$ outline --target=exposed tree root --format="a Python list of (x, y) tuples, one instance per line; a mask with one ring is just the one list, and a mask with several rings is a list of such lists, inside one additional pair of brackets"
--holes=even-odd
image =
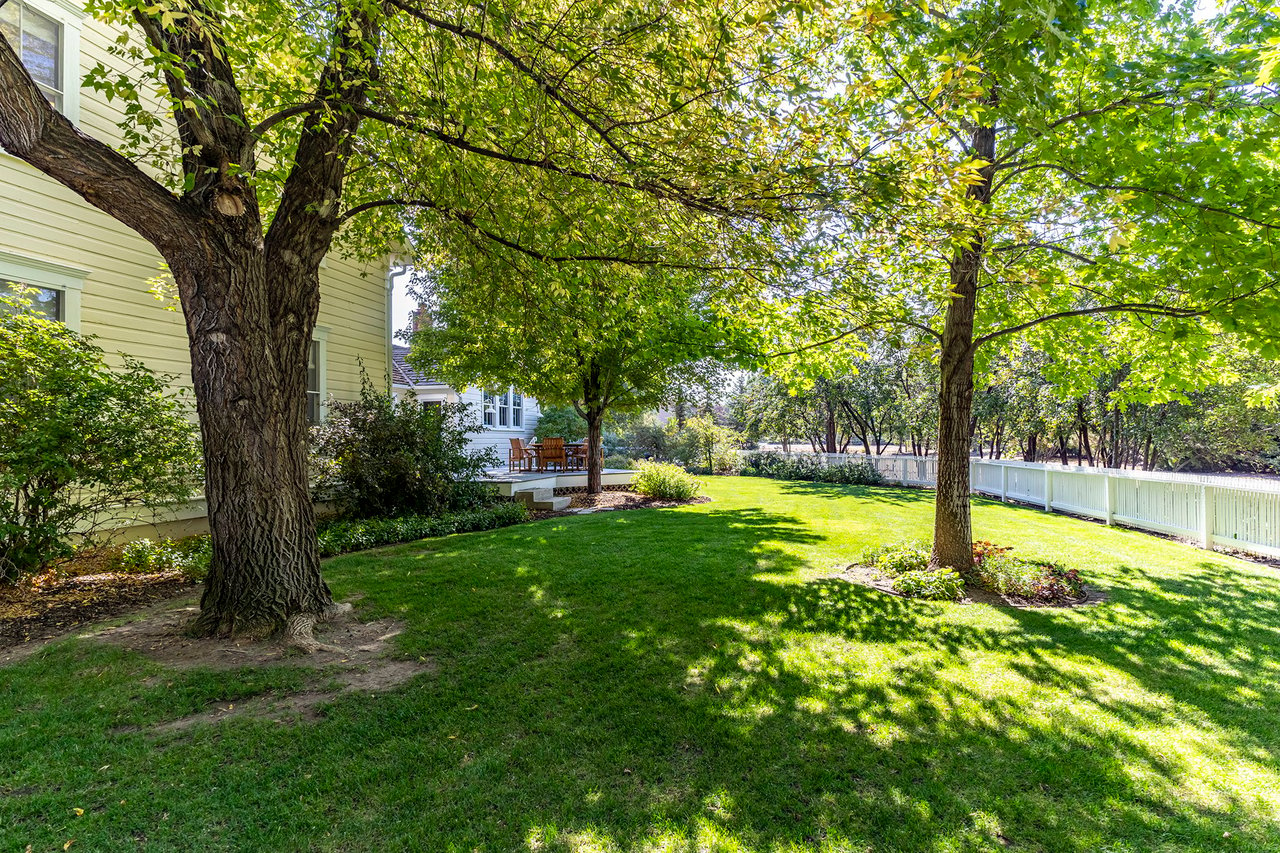
[(318, 613), (309, 613), (297, 614), (289, 618), (284, 627), (281, 637), (286, 647), (299, 649), (307, 653), (322, 651), (345, 653), (344, 649), (335, 645), (322, 643), (315, 638), (314, 629), (317, 624), (339, 620), (353, 611), (353, 604), (345, 602), (331, 602)]
[(312, 613), (292, 615), (286, 623), (281, 636), (283, 644), (290, 648), (296, 648), (307, 653), (312, 653), (320, 651), (343, 653), (343, 649), (333, 645), (322, 643), (315, 638), (314, 633), (315, 624), (323, 617)]

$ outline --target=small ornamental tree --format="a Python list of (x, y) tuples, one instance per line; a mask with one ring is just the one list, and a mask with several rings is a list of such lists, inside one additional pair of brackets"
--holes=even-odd
[[(521, 282), (503, 278), (499, 269), (482, 266), (478, 261), (465, 266), (455, 265), (441, 269), (421, 295), (431, 302), (436, 323), (413, 334), (410, 362), (429, 366), (444, 380), (458, 386), (515, 384), (544, 404), (572, 407), (587, 425), (587, 493), (601, 492), (603, 424), (607, 413), (643, 411), (661, 404), (678, 380), (699, 369), (710, 354), (731, 348), (735, 332), (717, 320), (730, 313), (734, 292), (692, 271), (642, 270), (613, 263), (543, 271), (547, 279)], [(511, 298), (521, 285), (530, 293), (554, 293), (557, 298)]]
[(485, 502), (488, 492), (479, 480), (486, 468), (498, 464), (492, 450), (476, 451), (468, 450), (468, 434), (478, 429), (464, 403), (429, 406), (376, 389), (365, 376), (360, 400), (353, 402), (331, 402), (328, 420), (314, 430), (314, 444), (319, 456), (320, 475), (318, 485), (320, 496), (332, 498), (346, 517), (394, 517), (409, 514), (431, 516), (475, 507)]
[(58, 322), (27, 312), (20, 300), (0, 296), (0, 583), (9, 583), (73, 552), (69, 539), (76, 533), (91, 540), (98, 531), (128, 523), (131, 507), (155, 508), (190, 496), (199, 479), (199, 448), (182, 399), (169, 391), (166, 380), (127, 357), (121, 369), (109, 368), (102, 350)]

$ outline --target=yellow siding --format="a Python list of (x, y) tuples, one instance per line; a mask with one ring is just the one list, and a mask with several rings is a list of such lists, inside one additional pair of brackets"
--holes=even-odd
[[(10, 155), (0, 153), (0, 251), (88, 271), (81, 297), (81, 332), (97, 336), (98, 343), (110, 353), (123, 352), (138, 358), (157, 371), (176, 374), (180, 383), (190, 385), (190, 363), (182, 315), (148, 292), (148, 280), (161, 273), (161, 259), (149, 243), (66, 189)], [(325, 390), (337, 399), (351, 399), (359, 392), (359, 358), (376, 381), (389, 370), (385, 265), (359, 263), (332, 256), (321, 271), (322, 295), (319, 324), (328, 329)], [(111, 144), (119, 141), (120, 104), (110, 104), (93, 91), (82, 88), (79, 121), (82, 130)], [(106, 52), (116, 33), (89, 17), (80, 33), (81, 68), (85, 72), (100, 61), (109, 66), (117, 61)]]

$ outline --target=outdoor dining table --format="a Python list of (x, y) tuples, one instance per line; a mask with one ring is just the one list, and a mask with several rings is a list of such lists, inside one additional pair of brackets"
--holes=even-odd
[[(545, 465), (542, 454), (542, 445), (538, 443), (528, 445), (528, 450), (534, 454), (535, 459), (534, 464), (538, 472), (545, 471)], [(564, 442), (563, 446), (565, 455), (566, 465), (568, 461), (574, 454), (570, 451), (580, 450), (586, 447), (587, 442)]]

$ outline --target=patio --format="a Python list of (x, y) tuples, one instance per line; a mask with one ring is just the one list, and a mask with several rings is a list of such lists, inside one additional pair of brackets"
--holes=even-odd
[[(495, 486), (499, 494), (504, 497), (512, 497), (516, 492), (549, 489), (583, 487), (587, 486), (587, 472), (582, 470), (534, 472), (522, 471), (512, 471), (505, 467), (501, 467), (486, 472), (481, 481)], [(630, 485), (638, 472), (634, 470), (606, 468), (602, 472), (602, 484), (604, 487)]]

